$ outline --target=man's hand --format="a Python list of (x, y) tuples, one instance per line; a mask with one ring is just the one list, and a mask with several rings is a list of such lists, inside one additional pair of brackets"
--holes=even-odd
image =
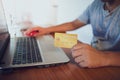
[(78, 65), (82, 67), (95, 68), (108, 65), (108, 62), (105, 54), (101, 51), (99, 51), (93, 48), (89, 45), (87, 44), (80, 43), (76, 45), (72, 48), (72, 55), (76, 63), (80, 64)]
[(24, 33), (26, 36), (31, 36), (31, 37), (35, 36), (39, 36), (44, 35), (48, 33), (47, 30), (47, 29), (37, 26), (26, 30)]

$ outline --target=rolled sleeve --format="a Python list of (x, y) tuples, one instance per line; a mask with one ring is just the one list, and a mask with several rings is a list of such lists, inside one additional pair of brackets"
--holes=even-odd
[(79, 20), (84, 23), (86, 24), (90, 24), (90, 16), (92, 12), (93, 8), (94, 10), (95, 4), (96, 6), (99, 2), (98, 1), (100, 0), (94, 0), (92, 4), (90, 4), (82, 14), (82, 15), (79, 16), (78, 19)]
[(78, 19), (79, 20), (84, 23), (87, 24), (89, 24), (89, 20), (90, 22), (89, 17), (89, 8), (88, 8), (82, 13), (83, 14), (79, 16)]

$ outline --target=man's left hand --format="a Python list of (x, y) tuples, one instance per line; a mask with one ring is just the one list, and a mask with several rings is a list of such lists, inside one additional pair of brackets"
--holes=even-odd
[(107, 61), (106, 58), (105, 54), (101, 51), (96, 50), (96, 49), (89, 45), (87, 44), (79, 43), (73, 47), (72, 50), (72, 55), (75, 61), (75, 62), (79, 64), (79, 66), (83, 67), (94, 68), (104, 66), (108, 63), (105, 62)]

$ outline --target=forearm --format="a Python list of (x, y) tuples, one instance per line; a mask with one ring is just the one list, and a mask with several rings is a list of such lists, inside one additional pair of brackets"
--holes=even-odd
[(54, 26), (50, 26), (52, 27), (47, 28), (48, 32), (66, 32), (64, 31), (74, 30), (74, 28), (71, 22), (67, 23), (65, 23), (60, 25)]
[(110, 66), (120, 66), (120, 52), (115, 52), (108, 51), (104, 52), (106, 57), (107, 65)]
[(75, 20), (75, 21), (62, 24), (61, 25), (53, 26), (46, 28), (49, 33), (54, 32), (63, 32), (67, 31), (74, 30), (85, 25), (85, 24), (77, 20)]

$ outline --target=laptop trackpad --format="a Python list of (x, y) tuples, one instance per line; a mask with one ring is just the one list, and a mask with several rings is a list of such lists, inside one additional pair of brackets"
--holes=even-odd
[(69, 61), (69, 59), (66, 55), (62, 49), (54, 46), (54, 40), (52, 36), (50, 35), (46, 35), (41, 38), (39, 40), (40, 45), (39, 45), (41, 53), (42, 56), (43, 54), (43, 62), (48, 63), (48, 64), (52, 62), (52, 63), (56, 63), (67, 62)]

